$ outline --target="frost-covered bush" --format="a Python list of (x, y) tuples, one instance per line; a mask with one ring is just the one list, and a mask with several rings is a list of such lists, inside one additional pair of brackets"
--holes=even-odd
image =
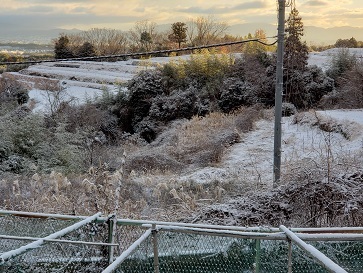
[(200, 99), (198, 95), (198, 90), (192, 87), (184, 91), (182, 90), (176, 90), (168, 96), (160, 96), (156, 97), (152, 100), (152, 104), (150, 108), (149, 115), (150, 119), (161, 121), (170, 121), (175, 119), (186, 118), (190, 118), (195, 115), (199, 113), (199, 104)]
[(73, 132), (67, 131), (67, 123), (54, 123), (53, 119), (50, 124), (45, 116), (36, 114), (27, 113), (27, 115), (15, 114), (20, 111), (14, 111), (0, 118), (0, 163), (2, 171), (20, 173), (35, 169), (41, 172), (46, 172), (54, 168), (58, 169), (65, 172), (78, 172), (85, 169), (85, 160), (87, 152), (91, 149), (87, 144), (87, 137), (77, 129)]
[(1, 77), (0, 80), (0, 104), (1, 106), (4, 102), (15, 101), (19, 104), (23, 104), (27, 102), (29, 98), (28, 91), (16, 80), (10, 75), (5, 76), (7, 77)]
[(254, 86), (249, 83), (244, 81), (237, 78), (229, 78), (224, 80), (220, 93), (220, 97), (218, 103), (222, 111), (227, 113), (237, 109), (242, 106), (249, 106), (254, 104), (258, 102), (257, 91)]
[(350, 70), (354, 67), (357, 62), (357, 57), (349, 52), (349, 49), (345, 48), (340, 48), (338, 52), (334, 55), (332, 57), (331, 62), (329, 68), (326, 72), (327, 75), (333, 79), (334, 79), (336, 84), (338, 84), (340, 76), (341, 76), (346, 72)]
[(294, 104), (297, 108), (301, 108), (306, 109), (315, 106), (320, 100), (323, 96), (334, 90), (334, 80), (323, 73), (322, 69), (316, 66), (309, 66), (305, 71), (295, 70), (290, 72), (285, 83), (285, 88), (286, 92), (285, 101)]
[(12, 172), (18, 174), (24, 171), (24, 158), (18, 155), (12, 155), (10, 156), (0, 164), (0, 171), (5, 172)]
[(287, 116), (291, 116), (297, 113), (297, 109), (296, 108), (293, 104), (289, 103), (282, 103), (282, 116), (287, 117)]
[(275, 60), (264, 52), (260, 52), (256, 54), (245, 55), (240, 58), (237, 58), (234, 64), (230, 67), (228, 72), (225, 78), (235, 78), (248, 83), (255, 88), (255, 96), (254, 101), (257, 101), (266, 105), (274, 105), (275, 75)]
[(351, 70), (347, 71), (341, 75), (338, 81), (338, 85), (336, 89), (332, 92), (328, 94), (323, 98), (321, 102), (321, 106), (328, 108), (351, 108), (351, 109), (363, 107), (363, 94), (362, 90), (363, 82), (363, 62), (358, 62)]
[(145, 117), (147, 116), (152, 103), (152, 99), (158, 95), (162, 95), (164, 90), (163, 85), (161, 72), (157, 70), (145, 70), (135, 77), (129, 82), (128, 87), (130, 93), (129, 98), (127, 105), (128, 108), (132, 126), (136, 125), (139, 122)]
[(11, 130), (10, 134), (14, 147), (14, 153), (21, 155), (28, 157), (34, 157), (37, 152), (39, 148), (47, 137), (47, 134), (44, 128), (45, 125), (43, 116), (37, 115), (29, 115), (24, 118), (19, 120), (14, 120), (11, 125), (12, 130)]

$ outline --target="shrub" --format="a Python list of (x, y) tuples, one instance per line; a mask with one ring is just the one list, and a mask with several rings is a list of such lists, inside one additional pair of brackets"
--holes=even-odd
[(11, 125), (12, 130), (10, 133), (11, 137), (14, 147), (14, 153), (30, 158), (34, 158), (39, 148), (47, 137), (44, 128), (45, 123), (43, 117), (39, 115), (29, 115), (24, 118), (19, 120), (15, 120)]
[(298, 108), (306, 109), (317, 105), (321, 98), (328, 93), (333, 91), (334, 87), (334, 81), (329, 77), (325, 76), (321, 68), (319, 68), (316, 66), (310, 66), (304, 71), (294, 70), (289, 76), (285, 83), (286, 93), (285, 101), (294, 104)]
[(150, 118), (155, 120), (168, 122), (175, 119), (186, 118), (190, 118), (195, 115), (199, 113), (199, 107), (198, 100), (199, 102), (198, 92), (199, 91), (192, 87), (185, 91), (179, 90), (175, 91), (169, 96), (164, 96), (156, 97), (152, 100), (152, 104), (150, 108), (149, 115)]
[(218, 103), (219, 106), (223, 112), (227, 113), (237, 109), (242, 106), (249, 106), (255, 103), (257, 103), (258, 99), (256, 94), (257, 90), (249, 83), (236, 78), (227, 78), (223, 83), (220, 93), (220, 97)]
[(27, 102), (29, 98), (28, 91), (15, 79), (12, 76), (8, 75), (5, 77), (1, 77), (0, 80), (0, 105), (4, 104), (6, 102), (12, 101), (16, 101), (19, 105)]
[(177, 61), (164, 65), (161, 69), (165, 85), (168, 90), (178, 87), (183, 87), (192, 85), (197, 88), (201, 88), (207, 85), (206, 92), (213, 95), (215, 90), (220, 85), (218, 84), (227, 72), (229, 68), (234, 62), (234, 58), (227, 54), (218, 54), (213, 50), (203, 49), (191, 55), (189, 60), (184, 60), (180, 59)]
[(156, 70), (145, 70), (135, 77), (129, 82), (128, 87), (130, 93), (128, 102), (127, 104), (131, 121), (131, 127), (135, 126), (139, 122), (145, 117), (147, 116), (152, 103), (152, 99), (158, 95), (163, 94), (163, 86), (162, 79), (160, 71)]
[(290, 103), (282, 103), (282, 116), (286, 117), (291, 116), (297, 113), (297, 109), (296, 109), (295, 105), (294, 105)]
[(321, 105), (328, 108), (353, 108), (363, 108), (363, 94), (362, 90), (363, 74), (363, 63), (358, 63), (350, 70), (341, 75), (338, 81), (338, 86), (335, 91), (328, 94), (322, 100)]
[(348, 48), (340, 48), (338, 52), (332, 57), (329, 69), (326, 72), (327, 75), (333, 79), (334, 79), (336, 84), (339, 82), (339, 77), (343, 75), (345, 72), (350, 70), (354, 67), (357, 62), (357, 59), (355, 55), (350, 53)]

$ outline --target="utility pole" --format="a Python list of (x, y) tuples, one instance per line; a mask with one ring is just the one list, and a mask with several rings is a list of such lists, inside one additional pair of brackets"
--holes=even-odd
[(278, 37), (277, 56), (276, 75), (275, 98), (275, 116), (274, 139), (274, 150), (273, 173), (273, 188), (277, 187), (280, 181), (281, 169), (281, 134), (282, 106), (283, 82), (283, 63), (284, 45), (285, 23), (285, 0), (278, 0)]

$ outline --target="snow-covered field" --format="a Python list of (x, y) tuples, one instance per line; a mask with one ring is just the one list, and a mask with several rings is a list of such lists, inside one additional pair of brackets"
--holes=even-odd
[[(119, 89), (122, 84), (128, 81), (139, 71), (143, 69), (150, 69), (159, 63), (169, 62), (171, 58), (159, 57), (148, 60), (131, 60), (112, 63), (98, 62), (83, 62), (49, 63), (34, 65), (20, 73), (24, 75), (58, 79), (63, 90), (63, 97), (67, 100), (72, 100), (78, 104), (102, 95), (103, 90), (115, 91)], [(348, 140), (342, 134), (333, 132), (328, 134), (308, 123), (293, 123), (293, 117), (283, 118), (282, 135), (282, 168), (286, 170), (294, 162), (301, 162), (324, 157), (327, 149), (327, 137), (329, 137), (329, 148), (334, 155), (343, 154), (351, 155), (361, 153), (363, 149), (363, 110), (339, 110), (316, 112), (319, 117), (333, 119), (340, 126), (345, 128), (351, 136)], [(241, 143), (233, 145), (223, 158), (221, 164), (217, 167), (209, 167), (197, 170), (178, 178), (181, 180), (194, 180), (201, 183), (211, 181), (211, 179), (223, 179), (231, 177), (243, 177), (247, 180), (254, 181), (263, 185), (270, 185), (272, 178), (273, 142), (274, 120), (264, 119), (257, 122), (254, 130), (244, 135)], [(52, 100), (52, 93), (44, 90), (32, 89), (29, 93), (31, 99), (35, 105), (35, 111), (44, 111)], [(332, 49), (324, 52), (310, 54), (309, 64), (327, 68), (333, 55), (337, 53), (337, 49)], [(359, 57), (363, 55), (363, 49), (355, 49), (351, 51)]]
[[(295, 124), (294, 117), (284, 117), (282, 121), (282, 174), (293, 167), (310, 162), (324, 162), (327, 158), (327, 151), (330, 150), (334, 159), (343, 156), (361, 156), (363, 149), (363, 109), (345, 110), (317, 111), (316, 114), (320, 117), (330, 119), (345, 127), (347, 131), (351, 133), (351, 139), (346, 139), (342, 134), (334, 132), (328, 133), (321, 130), (317, 127), (313, 127), (309, 121), (315, 114), (308, 115), (307, 122)], [(242, 137), (242, 142), (232, 146), (222, 159), (222, 164), (218, 167), (208, 167), (186, 175), (181, 178), (181, 180), (188, 180), (192, 179), (201, 183), (207, 183), (213, 180), (224, 180), (235, 177), (259, 186), (265, 187), (269, 187), (273, 179), (273, 167), (274, 124), (273, 120), (262, 119), (255, 124), (255, 129)]]
[[(14, 76), (22, 77), (24, 81), (30, 82), (34, 81), (39, 82), (43, 78), (45, 82), (50, 79), (54, 79), (59, 81), (59, 86), (68, 94), (68, 98), (73, 96), (78, 101), (84, 101), (84, 97), (93, 98), (100, 95), (103, 90), (108, 90), (113, 92), (117, 90), (141, 70), (146, 69), (151, 69), (159, 64), (163, 64), (172, 60), (177, 60), (181, 58), (188, 58), (187, 55), (182, 57), (158, 57), (142, 60), (131, 59), (126, 61), (110, 62), (90, 62), (86, 61), (82, 62), (78, 61), (50, 63), (45, 63), (34, 65), (18, 73), (10, 73)], [(326, 51), (315, 53), (310, 53), (309, 61), (309, 65), (317, 65), (326, 70), (330, 63), (332, 56), (337, 53), (340, 49), (330, 49)], [(30, 98), (38, 104), (37, 109), (41, 109), (44, 100), (38, 96), (46, 90), (35, 88), (30, 91)], [(356, 49), (349, 50), (358, 57), (363, 57), (363, 49), (360, 48)]]

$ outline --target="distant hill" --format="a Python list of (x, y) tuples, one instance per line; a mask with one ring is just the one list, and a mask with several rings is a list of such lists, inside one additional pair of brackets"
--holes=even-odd
[[(323, 28), (312, 26), (305, 26), (305, 35), (303, 38), (309, 44), (326, 45), (335, 43), (338, 38), (347, 39), (353, 37), (359, 41), (363, 41), (363, 27), (345, 27)], [(11, 42), (29, 42), (34, 43), (49, 44), (53, 39), (58, 37), (60, 33), (67, 33), (65, 34), (81, 32), (81, 30), (75, 29), (61, 29), (39, 30), (12, 30), (8, 28), (0, 28), (0, 43)], [(238, 24), (230, 26), (228, 30), (229, 34), (243, 37), (249, 33), (253, 34), (257, 29), (261, 29), (265, 30), (268, 36), (275, 36), (277, 33), (277, 26), (272, 24), (262, 23), (247, 23), (245, 24)], [(160, 31), (170, 30), (171, 24), (164, 24), (162, 25), (158, 25), (157, 29)]]
[(50, 44), (54, 38), (58, 37), (60, 33), (65, 33), (67, 34), (80, 32), (82, 30), (74, 29), (60, 29), (38, 30), (13, 30), (6, 28), (0, 28), (0, 43), (18, 42), (19, 43), (31, 43), (46, 44)]
[[(343, 39), (347, 39), (353, 37), (357, 40), (363, 41), (363, 27), (344, 27), (324, 28), (312, 26), (305, 26), (305, 31), (303, 39), (309, 44), (316, 44), (318, 45), (323, 44), (327, 45), (330, 44), (334, 44), (339, 38)], [(266, 31), (267, 36), (275, 36), (277, 33), (277, 26), (270, 24), (262, 23), (240, 24), (230, 26), (228, 32), (233, 35), (245, 36), (249, 33), (253, 34), (256, 29), (262, 29)]]

